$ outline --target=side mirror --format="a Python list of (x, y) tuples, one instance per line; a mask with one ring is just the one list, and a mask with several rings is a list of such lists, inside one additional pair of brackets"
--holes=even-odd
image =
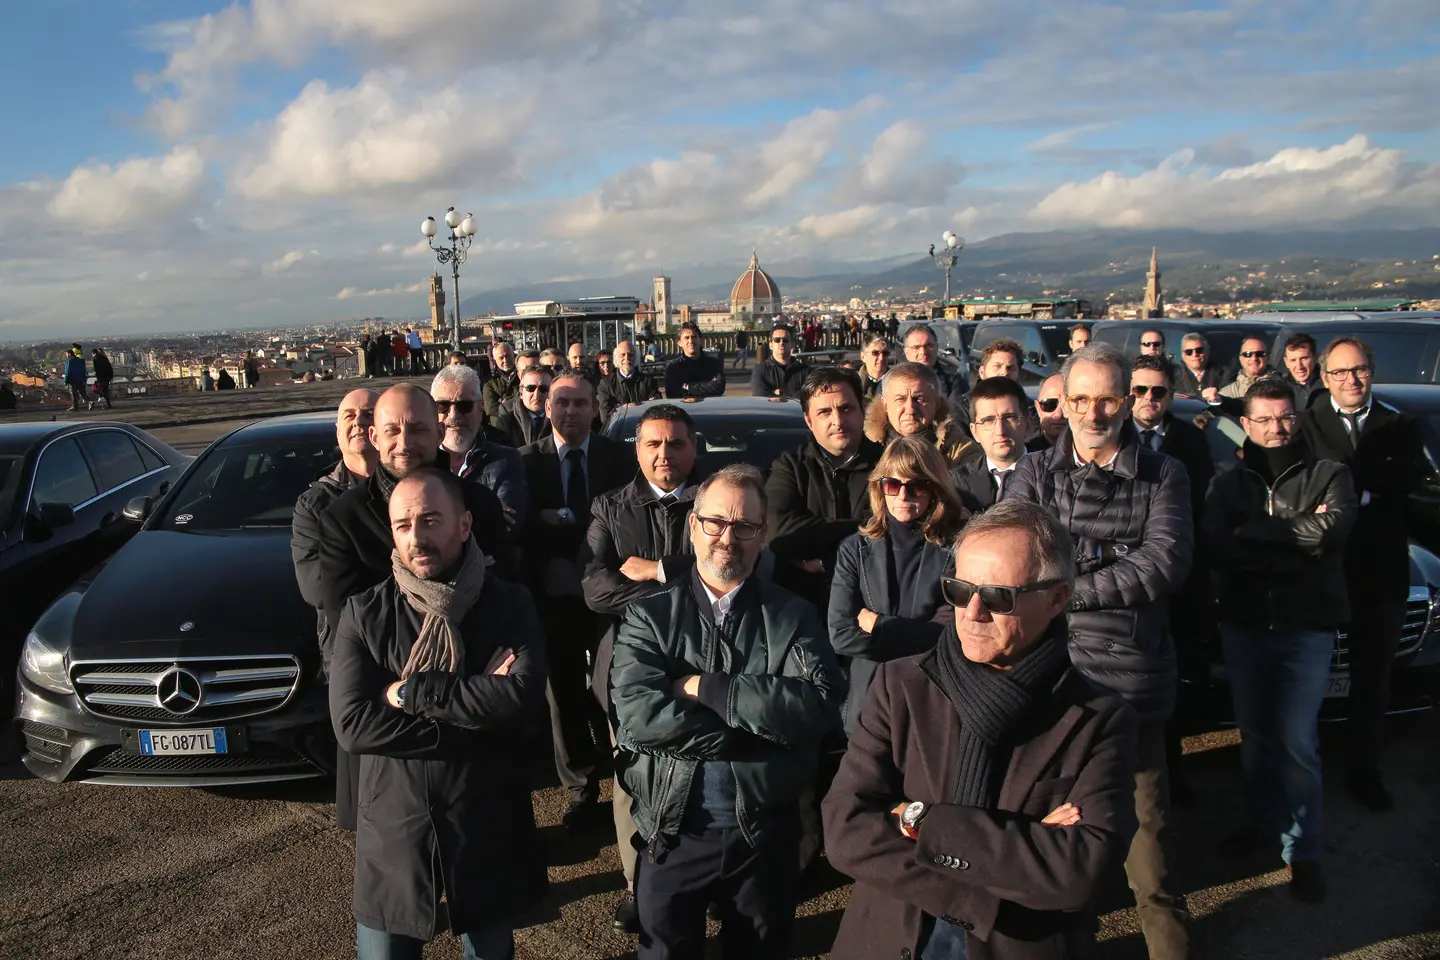
[(142, 522), (148, 518), (153, 505), (153, 498), (143, 496), (130, 499), (123, 510), (123, 515), (126, 520), (137, 522)]
[(75, 523), (75, 513), (72, 505), (61, 503), (40, 503), (38, 507), (40, 524), (52, 529)]

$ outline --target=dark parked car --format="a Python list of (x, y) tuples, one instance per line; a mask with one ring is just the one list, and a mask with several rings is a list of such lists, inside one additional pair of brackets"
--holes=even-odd
[(5, 611), (0, 641), (8, 657), (14, 655), (26, 630), (63, 589), (118, 549), (135, 533), (135, 525), (123, 522), (123, 508), (131, 497), (164, 495), (190, 459), (130, 424), (101, 422), (70, 423), (20, 422), (0, 425), (0, 591)]
[(1027, 386), (1037, 385), (1059, 370), (1064, 359), (1069, 356), (1069, 332), (1078, 322), (1092, 327), (1094, 322), (1083, 320), (1034, 320), (1014, 318), (1000, 318), (975, 323), (968, 355), (968, 372), (971, 384), (976, 382), (984, 349), (997, 340), (1011, 339), (1023, 348), (1020, 384)]
[(767, 472), (771, 463), (778, 455), (793, 449), (811, 437), (798, 401), (756, 397), (723, 396), (687, 401), (656, 400), (618, 408), (605, 428), (605, 433), (609, 438), (634, 443), (637, 422), (649, 407), (663, 403), (674, 403), (683, 407), (695, 422), (697, 451), (706, 470), (713, 471), (729, 464), (740, 462), (752, 464)]
[(1238, 355), (1243, 341), (1249, 337), (1257, 337), (1269, 344), (1280, 329), (1280, 322), (1271, 319), (1246, 317), (1238, 320), (1203, 319), (1099, 320), (1092, 327), (1092, 340), (1110, 343), (1132, 358), (1140, 353), (1139, 341), (1141, 334), (1148, 330), (1159, 330), (1165, 335), (1167, 356), (1177, 364), (1182, 364), (1181, 343), (1186, 333), (1197, 332), (1206, 337), (1212, 360), (1231, 370), (1238, 369)]
[(290, 557), (290, 523), (295, 500), (321, 471), (338, 459), (332, 414), (281, 417), (242, 427), (207, 447), (164, 496), (137, 487), (120, 524), (139, 530), (109, 561), (66, 590), (40, 617), (26, 639), (18, 673), (17, 721), (29, 770), (44, 779), (139, 785), (211, 785), (311, 777), (333, 769), (334, 743), (315, 635), (315, 615), (300, 597)]
[(1415, 315), (1407, 312), (1392, 314), (1337, 314), (1321, 318), (1292, 314), (1262, 316), (1284, 316), (1288, 321), (1277, 331), (1272, 349), (1272, 365), (1283, 364), (1283, 344), (1288, 337), (1297, 333), (1306, 333), (1315, 339), (1319, 350), (1323, 351), (1330, 341), (1339, 336), (1356, 336), (1363, 340), (1375, 354), (1375, 384), (1440, 384), (1440, 319), (1432, 314)]

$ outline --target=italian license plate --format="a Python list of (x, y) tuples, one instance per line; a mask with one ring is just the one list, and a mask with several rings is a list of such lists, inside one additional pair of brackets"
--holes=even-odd
[(1342, 675), (1328, 677), (1324, 697), (1329, 698), (1349, 697), (1351, 680), (1350, 675)]
[(169, 755), (224, 754), (228, 752), (228, 746), (225, 727), (181, 730), (138, 730), (138, 742), (141, 755)]

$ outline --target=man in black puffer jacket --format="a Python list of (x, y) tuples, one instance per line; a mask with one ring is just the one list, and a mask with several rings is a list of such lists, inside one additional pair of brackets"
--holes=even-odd
[(786, 324), (776, 324), (770, 335), (770, 357), (756, 364), (752, 373), (750, 387), (752, 396), (798, 399), (803, 385), (813, 368), (795, 356), (797, 335), (792, 327)]
[(1069, 646), (1073, 664), (1093, 682), (1127, 699), (1142, 716), (1136, 782), (1137, 815), (1140, 825), (1125, 863), (1149, 952), (1153, 960), (1174, 960), (1188, 955), (1184, 907), (1164, 890), (1166, 870), (1162, 839), (1169, 809), (1163, 733), (1176, 696), (1177, 664), (1168, 622), (1168, 600), (1184, 584), (1193, 556), (1194, 532), (1188, 477), (1179, 461), (1142, 446), (1130, 420), (1129, 363), (1122, 353), (1102, 342), (1077, 351), (1063, 364), (1064, 404), (1071, 428), (1049, 449), (1023, 458), (1006, 485), (1004, 498), (1036, 502), (1053, 510), (1074, 538), (1078, 572), (1069, 614)]

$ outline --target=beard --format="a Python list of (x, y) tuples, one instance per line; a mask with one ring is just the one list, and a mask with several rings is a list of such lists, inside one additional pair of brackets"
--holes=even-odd
[(743, 579), (746, 573), (741, 552), (737, 550), (730, 550), (720, 547), (714, 547), (706, 556), (698, 561), (700, 565), (709, 576), (721, 582), (732, 583)]

